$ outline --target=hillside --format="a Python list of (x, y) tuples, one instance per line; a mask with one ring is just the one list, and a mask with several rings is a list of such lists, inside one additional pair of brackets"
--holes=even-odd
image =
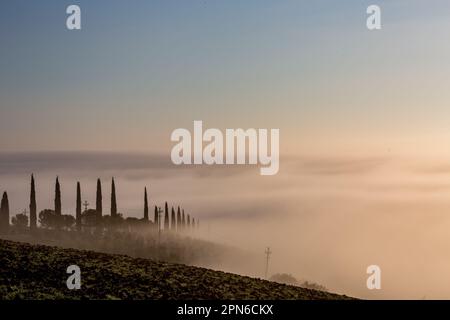
[[(267, 281), (196, 267), (117, 255), (29, 244), (0, 240), (0, 299), (139, 299), (297, 299), (344, 299), (348, 297), (328, 293), (279, 284)], [(69, 276), (66, 272), (67, 266), (77, 264), (81, 270), (82, 286), (80, 290), (68, 290), (65, 282)]]

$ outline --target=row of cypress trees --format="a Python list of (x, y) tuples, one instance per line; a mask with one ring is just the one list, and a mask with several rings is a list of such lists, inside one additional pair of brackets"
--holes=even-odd
[[(164, 221), (160, 221), (160, 217), (161, 209), (155, 206), (155, 211), (153, 223), (157, 226), (166, 230), (179, 231), (192, 228), (199, 227), (199, 221), (191, 218), (189, 214), (185, 215), (184, 209), (182, 209), (178, 206), (176, 215), (174, 207), (171, 208), (171, 220), (169, 217), (169, 207), (167, 202), (165, 202)], [(31, 175), (30, 202), (29, 208), (30, 216), (30, 230), (35, 230), (37, 227), (37, 214), (36, 191), (34, 175)], [(8, 194), (4, 192), (1, 203), (0, 212), (0, 231), (6, 230), (9, 226), (9, 209)], [(77, 182), (76, 209), (76, 214), (75, 218), (77, 231), (82, 229), (82, 211), (81, 188), (80, 182)], [(96, 199), (96, 205), (95, 212), (99, 223), (103, 216), (103, 210), (102, 187), (101, 180), (97, 178)], [(62, 217), (61, 187), (58, 176), (55, 183), (54, 210), (56, 217)], [(115, 218), (119, 217), (117, 206), (116, 190), (114, 177), (112, 178), (111, 187), (111, 218)], [(144, 215), (142, 221), (149, 222), (149, 206), (147, 190), (145, 186), (144, 193)]]
[(174, 207), (171, 207), (171, 214), (169, 219), (169, 207), (167, 202), (165, 202), (164, 215), (164, 220), (159, 222), (159, 219), (163, 220), (160, 216), (160, 209), (155, 205), (154, 212), (154, 223), (158, 225), (164, 225), (164, 229), (168, 230), (177, 231), (181, 231), (187, 229), (199, 228), (199, 220), (195, 221), (189, 214), (185, 215), (184, 209), (177, 208), (177, 213), (175, 213)]

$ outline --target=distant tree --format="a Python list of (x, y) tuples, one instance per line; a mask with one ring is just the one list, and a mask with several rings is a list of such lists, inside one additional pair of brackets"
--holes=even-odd
[(303, 281), (303, 282), (299, 284), (300, 287), (309, 289), (313, 290), (322, 291), (328, 291), (328, 290), (325, 286), (312, 282), (307, 281)]
[(33, 174), (31, 177), (31, 182), (30, 201), (29, 209), (30, 211), (30, 230), (35, 230), (37, 226), (37, 208), (36, 201), (35, 182)]
[(65, 214), (61, 216), (61, 227), (66, 230), (71, 230), (73, 227), (76, 221), (75, 217), (71, 216), (73, 215), (67, 215)]
[(140, 219), (139, 219), (135, 217), (128, 217), (125, 219), (125, 223), (126, 225), (129, 229), (130, 231), (133, 227), (137, 227), (139, 226), (141, 222)]
[(82, 214), (81, 191), (80, 182), (77, 182), (77, 187), (76, 206), (76, 226), (78, 231), (81, 231), (82, 227), (82, 220), (81, 216)]
[(271, 276), (269, 280), (272, 281), (279, 283), (290, 285), (298, 285), (299, 282), (298, 281), (296, 278), (289, 274), (284, 274), (286, 273), (280, 274), (279, 273)]
[(176, 229), (176, 217), (174, 208), (172, 206), (171, 211), (171, 230), (175, 231)]
[(191, 225), (191, 219), (189, 213), (187, 216), (187, 228), (190, 229)]
[(154, 222), (157, 227), (159, 222), (158, 219), (159, 221), (159, 214), (158, 210), (159, 211), (156, 205), (155, 204), (154, 211)]
[(192, 218), (191, 229), (195, 230), (196, 225), (195, 218)]
[(81, 216), (82, 224), (83, 226), (90, 227), (95, 227), (99, 222), (97, 211), (96, 209), (88, 209), (83, 212)]
[(116, 224), (119, 224), (124, 221), (123, 214), (119, 212), (118, 211), (116, 218), (115, 216), (115, 220), (114, 218)]
[(102, 216), (102, 195), (101, 182), (99, 178), (97, 181), (96, 201), (96, 211), (99, 224), (100, 224)]
[(169, 211), (167, 202), (165, 202), (165, 210), (164, 225), (164, 229), (167, 230), (169, 229)]
[(26, 229), (28, 226), (28, 217), (26, 214), (20, 213), (13, 217), (12, 217), (11, 221), (13, 226), (17, 229), (22, 230), (26, 230)]
[(124, 216), (120, 213), (117, 213), (115, 217), (111, 217), (110, 215), (106, 215), (102, 217), (102, 225), (106, 228), (116, 227), (122, 224), (124, 220), (123, 217)]
[(9, 204), (7, 192), (4, 192), (2, 198), (0, 208), (0, 231), (6, 232), (9, 228)]
[[(56, 220), (60, 219), (62, 213), (61, 212), (61, 189), (59, 181), (59, 180), (58, 176), (56, 179), (55, 190), (54, 211), (56, 215)], [(56, 227), (58, 227), (58, 221), (55, 223), (57, 223)]]
[(144, 220), (147, 221), (149, 220), (149, 213), (148, 202), (147, 189), (145, 186), (144, 197)]
[(182, 228), (183, 230), (186, 226), (185, 213), (183, 208), (182, 213)]
[(116, 194), (115, 183), (114, 178), (112, 178), (111, 191), (111, 217), (115, 217), (117, 214), (117, 207)]
[(180, 208), (178, 205), (177, 212), (177, 229), (179, 232), (182, 228), (181, 213)]
[(51, 229), (56, 229), (58, 226), (58, 218), (54, 210), (50, 209), (45, 209), (39, 212), (39, 222), (42, 228)]
[(297, 286), (309, 289), (321, 291), (327, 291), (327, 288), (323, 286), (316, 283), (312, 282), (305, 281), (301, 282), (294, 277), (290, 274), (283, 273), (279, 273), (271, 276), (269, 280), (272, 281), (284, 284), (290, 285)]
[(114, 226), (115, 224), (113, 220), (115, 219), (110, 215), (103, 215), (101, 219), (101, 221), (100, 225), (101, 225), (106, 228), (110, 228)]

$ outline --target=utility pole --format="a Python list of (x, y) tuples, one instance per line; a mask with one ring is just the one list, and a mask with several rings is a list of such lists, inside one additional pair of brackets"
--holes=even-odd
[(83, 204), (83, 205), (85, 208), (85, 213), (88, 209), (89, 203), (85, 200)]
[(272, 254), (272, 250), (271, 252), (270, 247), (267, 247), (265, 251), (266, 257), (266, 263), (265, 274), (265, 278), (267, 281), (268, 273), (269, 263), (270, 255)]

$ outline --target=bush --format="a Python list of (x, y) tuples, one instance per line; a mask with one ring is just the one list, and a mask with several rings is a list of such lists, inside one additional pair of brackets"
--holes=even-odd
[(48, 229), (53, 229), (57, 228), (58, 222), (58, 220), (55, 211), (50, 209), (43, 209), (39, 214), (39, 222), (42, 227)]
[(24, 214), (20, 213), (22, 214), (17, 214), (16, 216), (12, 217), (12, 219), (11, 221), (13, 226), (19, 229), (26, 229), (28, 226), (28, 216)]
[(289, 274), (275, 274), (268, 280), (273, 281), (279, 283), (290, 285), (297, 286), (304, 288), (320, 291), (327, 291), (327, 288), (319, 284), (313, 282), (305, 281), (301, 282), (296, 279), (296, 278)]

